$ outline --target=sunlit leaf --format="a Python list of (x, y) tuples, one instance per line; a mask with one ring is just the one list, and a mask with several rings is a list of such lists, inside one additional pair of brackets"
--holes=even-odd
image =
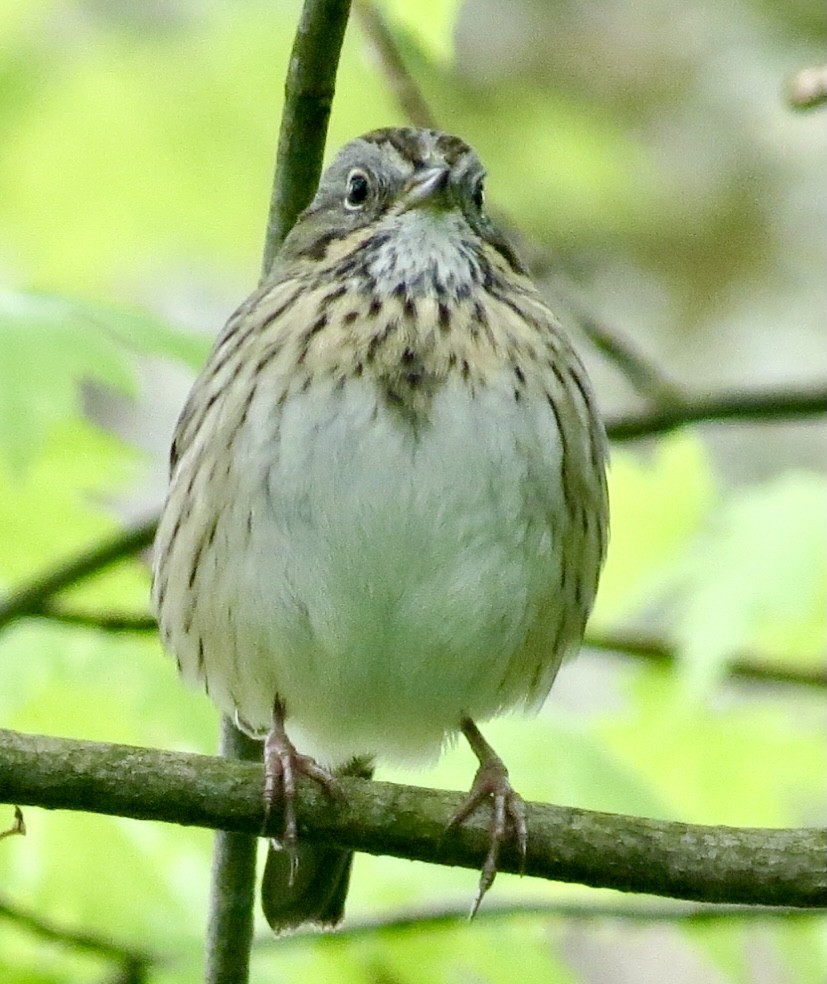
[(674, 585), (686, 553), (690, 548), (714, 501), (714, 483), (706, 450), (700, 440), (687, 430), (677, 434), (660, 443), (648, 458), (621, 449), (613, 454), (609, 472), (610, 498), (612, 511), (610, 546), (593, 619), (599, 625), (630, 615), (642, 606), (656, 601)]
[(74, 553), (120, 524), (113, 516), (107, 516), (105, 502), (135, 471), (135, 454), (111, 436), (76, 419), (54, 427), (52, 435), (23, 473), (0, 460), (0, 527), (4, 531), (0, 541), (0, 579), (8, 584), (41, 569), (45, 565), (54, 566), (61, 557)]
[(707, 534), (700, 541), (688, 568), (677, 631), (681, 646), (685, 679), (694, 689), (707, 687), (725, 668), (726, 659), (745, 651), (777, 660), (822, 662), (827, 643), (827, 556), (823, 547), (827, 539), (827, 483), (821, 475), (791, 472), (765, 484), (734, 493), (716, 515)]
[(607, 719), (595, 728), (612, 747), (613, 754), (637, 774), (645, 777), (663, 801), (671, 805), (668, 818), (692, 822), (754, 826), (788, 826), (817, 824), (823, 807), (823, 776), (827, 761), (823, 737), (823, 707), (819, 695), (793, 695), (786, 701), (769, 689), (745, 702), (721, 696), (713, 705), (687, 699), (682, 683), (664, 670), (639, 669), (630, 688), (635, 707), (626, 715)]

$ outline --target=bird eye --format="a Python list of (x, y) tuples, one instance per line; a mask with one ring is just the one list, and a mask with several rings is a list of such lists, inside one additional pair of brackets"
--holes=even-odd
[(484, 206), (485, 200), (483, 180), (481, 177), (475, 184), (472, 194), (472, 200), (477, 209), (481, 210)]
[(355, 168), (349, 172), (347, 180), (347, 189), (344, 201), (345, 207), (349, 209), (354, 210), (361, 208), (365, 203), (368, 197), (369, 189), (369, 183), (367, 175), (361, 169)]

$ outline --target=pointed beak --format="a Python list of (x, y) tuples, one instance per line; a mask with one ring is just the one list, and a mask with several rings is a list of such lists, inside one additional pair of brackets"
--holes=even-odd
[(450, 169), (444, 165), (425, 167), (415, 172), (406, 185), (401, 198), (401, 211), (406, 211), (422, 204), (446, 187)]

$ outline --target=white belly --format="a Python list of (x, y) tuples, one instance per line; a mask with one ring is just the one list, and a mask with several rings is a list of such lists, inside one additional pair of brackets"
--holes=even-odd
[[(416, 433), (377, 399), (376, 390), (368, 380), (353, 380), (336, 392), (330, 382), (290, 399), (279, 416), (262, 400), (256, 402), (232, 450), (233, 494), (215, 505), (221, 516), (211, 549), (201, 557), (197, 601), (186, 637), (170, 639), (187, 676), (197, 676), (196, 638), (210, 695), (227, 713), (235, 710), (252, 729), (268, 729), (276, 692), (287, 705), (289, 732), (300, 748), (331, 764), (365, 753), (406, 760), (435, 756), (464, 713), (481, 720), (519, 702), (543, 699), (564, 653), (554, 651), (564, 607), (558, 538), (565, 534), (560, 438), (545, 400), (515, 402), (508, 377), (475, 394), (456, 378), (435, 395), (429, 423)], [(239, 535), (250, 522), (246, 544)]]

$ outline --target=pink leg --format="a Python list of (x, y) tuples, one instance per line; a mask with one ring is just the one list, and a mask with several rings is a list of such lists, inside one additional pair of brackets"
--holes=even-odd
[(296, 776), (303, 775), (319, 783), (327, 794), (333, 796), (341, 796), (335, 774), (317, 764), (313, 758), (298, 753), (285, 731), (286, 708), (278, 696), (274, 704), (272, 728), (265, 739), (264, 752), (265, 784), (264, 788), (265, 820), (267, 824), (275, 807), (280, 806), (283, 812), (283, 832), (280, 840), (272, 839), (273, 846), (286, 852), (290, 862), (289, 882), (292, 886), (297, 864), (297, 827), (295, 805), (297, 795)]
[(527, 848), (527, 828), (525, 803), (511, 785), (505, 765), (470, 718), (464, 717), (461, 722), (461, 729), (480, 763), (468, 797), (451, 820), (449, 826), (460, 825), (490, 797), (493, 803), (493, 814), (490, 828), (489, 849), (482, 868), (477, 892), (471, 908), (470, 917), (475, 915), (485, 894), (493, 883), (497, 870), (497, 863), (501, 844), (513, 832), (522, 861), (524, 861)]

